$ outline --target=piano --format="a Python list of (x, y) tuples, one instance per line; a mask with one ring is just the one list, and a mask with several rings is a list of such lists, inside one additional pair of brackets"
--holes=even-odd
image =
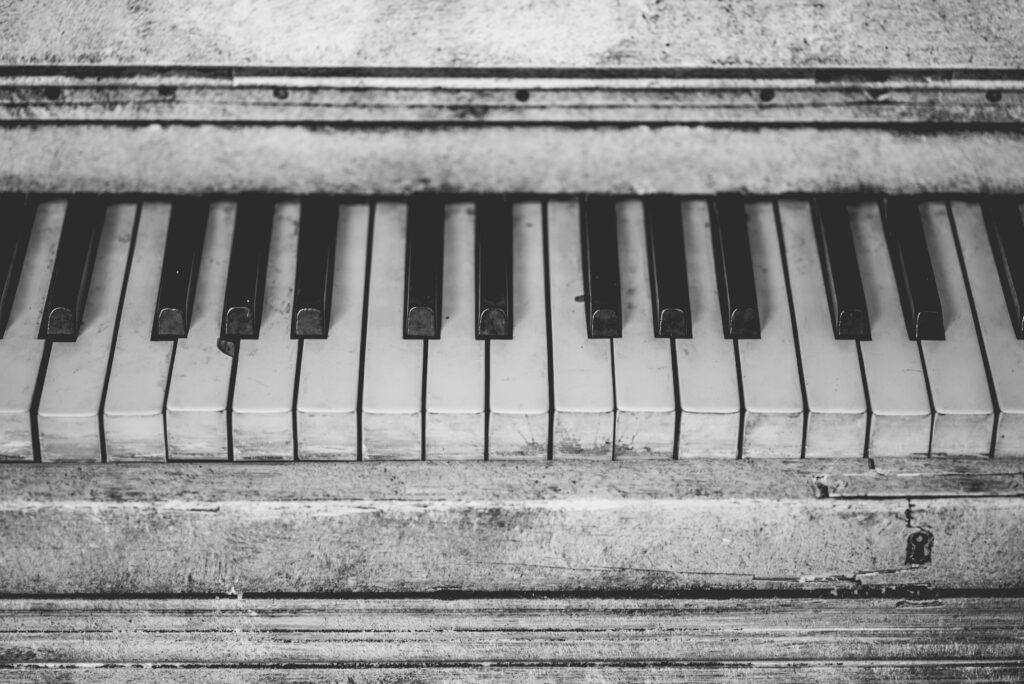
[(183, 666), (200, 677), (344, 679), (674, 681), (755, 671), (782, 680), (936, 678), (1014, 681), (1024, 670), (1024, 506), (1024, 149), (1019, 10), (999, 2), (769, 2), (756, 9), (703, 0), (675, 4), (599, 2), (446, 8), (405, 3), (179, 3), (145, 6), (87, 3), (73, 13), (44, 1), (11, 8), (0, 58), (0, 669), (36, 681), (65, 676), (159, 677)]

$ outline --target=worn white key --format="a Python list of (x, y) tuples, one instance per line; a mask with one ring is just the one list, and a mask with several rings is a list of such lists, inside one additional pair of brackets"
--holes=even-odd
[(228, 408), (233, 357), (219, 350), (217, 343), (221, 330), (221, 318), (232, 244), (235, 228), (236, 204), (221, 202), (212, 204), (206, 232), (188, 336), (177, 340), (166, 404), (166, 422), (168, 455), (170, 459), (212, 459), (225, 460), (229, 457)]
[(543, 209), (540, 203), (513, 204), (513, 338), (509, 340), (491, 340), (489, 356), (490, 406), (488, 447), (490, 459), (547, 459), (550, 422), (549, 417), (550, 400), (549, 389), (544, 250)]
[(799, 457), (802, 449), (804, 422), (804, 405), (782, 256), (779, 242), (773, 203), (760, 202), (747, 205), (748, 230), (761, 328), (761, 339), (741, 339), (737, 341), (745, 402), (742, 457)]
[(994, 413), (988, 381), (962, 269), (945, 202), (929, 202), (920, 207), (926, 242), (934, 272), (943, 317), (945, 340), (922, 340), (920, 344), (930, 388), (934, 413), (930, 455), (989, 455), (991, 449)]
[(735, 342), (724, 335), (713, 251), (708, 204), (704, 201), (687, 201), (682, 203), (682, 220), (691, 311), (692, 339), (675, 339), (678, 390), (681, 408), (678, 441), (678, 458), (695, 457), (737, 458), (741, 416), (741, 403)]
[(108, 461), (163, 461), (166, 457), (166, 449), (163, 412), (174, 342), (151, 340), (171, 208), (167, 203), (145, 203), (140, 208), (139, 225), (132, 257), (104, 405), (104, 433)]
[(549, 255), (550, 305), (554, 386), (553, 458), (611, 459), (613, 450), (614, 416), (614, 392), (612, 370), (611, 345), (608, 339), (588, 339), (585, 310), (579, 208), (576, 202), (552, 201), (547, 204)]
[(918, 344), (908, 336), (880, 213), (877, 202), (864, 202), (850, 207), (851, 226), (856, 255), (864, 287), (866, 304), (872, 339), (858, 343), (861, 355), (871, 414), (867, 450), (868, 457), (891, 456), (928, 455), (931, 430), (931, 409)]
[(440, 340), (428, 340), (425, 403), (425, 459), (483, 460), (485, 449), (485, 343), (475, 338), (476, 297), (475, 286), (475, 212), (472, 203), (449, 204), (445, 211), (442, 308), (443, 316)]
[(294, 460), (295, 454), (293, 423), (293, 413), (299, 342), (291, 338), (291, 327), (298, 245), (300, 205), (298, 201), (276, 204), (270, 239), (262, 313), (258, 338), (239, 341), (238, 361), (235, 373), (232, 413), (233, 460)]
[[(1024, 456), (1024, 341), (1019, 340), (1014, 333), (980, 205), (976, 203), (951, 202), (954, 227), (959, 239), (966, 274), (989, 367), (998, 409), (994, 448), (994, 456)], [(944, 300), (942, 313), (946, 313)]]
[(358, 456), (358, 391), (362, 340), (366, 266), (370, 216), (370, 207), (364, 204), (340, 206), (335, 251), (334, 271), (329, 334), (327, 339), (304, 339), (296, 409), (298, 456), (300, 460), (356, 460)]
[(643, 206), (639, 200), (617, 202), (617, 235), (622, 306), (622, 338), (612, 340), (614, 369), (616, 416), (614, 456), (616, 460), (645, 459), (671, 459), (674, 453), (677, 415), (671, 341), (654, 337), (652, 302)]
[(401, 203), (383, 202), (375, 206), (372, 234), (372, 250), (370, 267), (363, 381), (362, 425), (363, 457), (368, 460), (420, 460), (422, 456), (422, 406), (424, 341), (403, 339), (403, 320), (407, 206)]
[(33, 461), (32, 427), (30, 414), (46, 343), (38, 338), (42, 317), (62, 228), (66, 206), (64, 201), (43, 202), (38, 206), (24, 256), (24, 262), (6, 331), (0, 341), (0, 382), (3, 388), (0, 392), (0, 460)]
[(46, 461), (100, 461), (102, 457), (100, 421), (102, 399), (117, 323), (118, 306), (121, 300), (138, 208), (137, 204), (113, 204), (108, 209), (98, 246), (81, 326), (77, 341), (52, 343), (38, 410), (38, 425), (41, 457)]
[(856, 342), (852, 340), (837, 340), (834, 335), (810, 203), (803, 201), (778, 201), (779, 215), (783, 239), (783, 252), (787, 263), (794, 318), (796, 323), (807, 408), (807, 420), (804, 451), (805, 457), (863, 456), (867, 429), (867, 406)]

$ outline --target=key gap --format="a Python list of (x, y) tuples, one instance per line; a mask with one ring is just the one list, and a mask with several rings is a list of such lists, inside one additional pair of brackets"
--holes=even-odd
[(680, 456), (679, 452), (680, 442), (681, 418), (681, 400), (679, 388), (679, 374), (677, 360), (677, 353), (675, 340), (668, 339), (672, 366), (673, 386), (675, 405), (673, 455), (673, 460), (678, 460)]
[(421, 460), (426, 461), (426, 433), (427, 411), (426, 405), (427, 391), (428, 355), (428, 344), (429, 340), (423, 339), (422, 356), (421, 396), (421, 409), (420, 413), (421, 425)]
[(806, 458), (807, 435), (809, 414), (809, 408), (802, 364), (801, 349), (795, 314), (795, 308), (793, 300), (791, 283), (786, 256), (786, 247), (781, 224), (781, 217), (777, 200), (773, 200), (772, 204), (776, 226), (776, 230), (780, 248), (780, 258), (786, 290), (797, 365), (799, 383), (802, 397), (803, 407), (801, 458)]
[(936, 413), (928, 373), (928, 368), (926, 364), (921, 340), (916, 342), (922, 367), (926, 390), (930, 408), (930, 419), (931, 417), (928, 451), (927, 456), (930, 457), (932, 452), (932, 445), (934, 434)]
[(229, 462), (234, 461), (233, 444), (233, 403), (235, 390), (237, 370), (240, 351), (241, 340), (236, 339), (231, 346), (233, 347), (232, 363), (230, 375), (226, 416), (228, 451), (227, 457)]
[(42, 462), (40, 440), (38, 422), (38, 411), (52, 346), (53, 342), (47, 339), (44, 343), (44, 347), (37, 375), (37, 379), (30, 407), (30, 419), (31, 437), (33, 452), (33, 461), (37, 463)]
[(733, 339), (734, 354), (737, 377), (737, 385), (739, 397), (740, 409), (737, 449), (737, 459), (743, 458), (743, 454), (742, 450), (744, 434), (745, 414), (746, 413), (741, 364), (739, 346), (739, 340)]
[(176, 355), (178, 339), (171, 340), (172, 347), (164, 393), (164, 397), (162, 407), (162, 419), (164, 435), (164, 441), (165, 461), (169, 463), (169, 443), (167, 429), (167, 406), (170, 387)]
[(971, 283), (967, 275), (967, 271), (954, 215), (952, 211), (951, 203), (947, 200), (946, 205), (948, 219), (952, 229), (952, 233), (970, 307), (975, 333), (977, 337), (993, 409), (993, 426), (990, 441), (989, 457), (994, 458), (998, 429), (1000, 410), (987, 351), (982, 334)]
[(105, 439), (105, 429), (104, 412), (113, 361), (116, 350), (120, 324), (130, 274), (132, 270), (139, 226), (142, 212), (141, 204), (136, 204), (134, 220), (126, 264), (111, 338), (111, 342), (100, 400), (98, 415), (101, 462), (107, 463), (107, 453)]
[(613, 402), (613, 419), (612, 442), (611, 446), (612, 450), (612, 460), (616, 461), (616, 441), (617, 427), (618, 409), (616, 389), (615, 363), (614, 342), (614, 338), (609, 338), (609, 353), (611, 364), (611, 371)]
[(361, 334), (359, 364), (359, 372), (357, 390), (357, 409), (356, 413), (357, 433), (357, 462), (363, 460), (363, 407), (365, 362), (370, 283), (375, 215), (376, 204), (369, 204), (366, 251), (364, 271), (364, 298), (361, 315)]
[(304, 344), (304, 340), (299, 338), (296, 359), (295, 377), (293, 389), (293, 396), (291, 410), (291, 414), (293, 434), (293, 461), (299, 461), (298, 436), (299, 438), (297, 423), (297, 405), (299, 390), (299, 381), (301, 376), (301, 372)]
[(547, 350), (548, 389), (549, 399), (547, 460), (553, 460), (553, 430), (555, 411), (554, 387), (553, 350), (551, 310), (550, 260), (549, 247), (549, 231), (548, 208), (547, 202), (543, 202), (541, 206), (542, 212), (542, 224), (544, 275), (545, 311)]
[(873, 414), (869, 387), (867, 379), (862, 347), (862, 341), (856, 340), (856, 346), (860, 373), (865, 396), (866, 408), (866, 428), (864, 440), (863, 457), (869, 459), (869, 453), (870, 437), (873, 420)]
[(484, 354), (485, 358), (484, 379), (484, 460), (489, 461), (489, 437), (490, 415), (490, 340), (484, 340)]

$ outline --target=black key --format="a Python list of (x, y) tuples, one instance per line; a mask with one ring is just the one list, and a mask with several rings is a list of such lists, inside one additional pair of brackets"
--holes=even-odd
[(327, 338), (333, 279), (335, 245), (338, 225), (339, 207), (338, 200), (323, 196), (308, 197), (302, 201), (299, 242), (293, 311), (292, 332), (294, 338)]
[(476, 338), (481, 339), (511, 339), (513, 327), (512, 310), (512, 204), (501, 197), (488, 197), (476, 202), (476, 263), (477, 309)]
[(863, 287), (853, 244), (849, 214), (845, 201), (838, 197), (822, 197), (815, 201), (819, 220), (815, 223), (825, 285), (831, 313), (835, 337), (839, 339), (870, 340), (870, 329)]
[(691, 338), (691, 313), (689, 300), (685, 250), (683, 238), (680, 199), (668, 196), (655, 196), (644, 199), (644, 213), (646, 226), (653, 306), (655, 336), (666, 338)]
[(999, 273), (1014, 331), (1018, 339), (1024, 339), (1024, 228), (1020, 211), (1020, 200), (1016, 198), (1002, 197), (991, 199), (983, 203), (983, 210), (993, 252)]
[(107, 206), (99, 197), (91, 195), (72, 196), (68, 202), (41, 327), (40, 337), (53, 341), (75, 341), (79, 332), (98, 244), (106, 218)]
[(724, 332), (727, 338), (759, 338), (761, 334), (754, 276), (751, 256), (745, 204), (740, 196), (722, 195), (712, 203), (711, 219), (717, 275), (722, 308)]
[(404, 337), (408, 339), (436, 339), (440, 337), (445, 209), (444, 200), (435, 196), (422, 195), (411, 197), (408, 204), (406, 266), (406, 291), (404, 321)]
[(222, 331), (222, 337), (238, 339), (254, 339), (258, 337), (271, 229), (273, 225), (275, 206), (274, 200), (264, 196), (250, 196), (240, 198), (237, 204), (236, 223), (225, 295)]
[(622, 323), (620, 283), (617, 246), (617, 220), (614, 198), (601, 196), (585, 197), (581, 205), (582, 261), (583, 265), (588, 336), (592, 338), (612, 338), (621, 337)]
[(153, 339), (172, 339), (185, 337), (188, 333), (204, 239), (210, 207), (210, 201), (197, 197), (186, 197), (174, 201), (171, 211), (154, 322)]
[(2, 195), (0, 199), (0, 337), (2, 337), (9, 318), (20, 276), (26, 246), (34, 214), (34, 206), (29, 206), (24, 195)]
[(944, 327), (939, 297), (925, 238), (917, 199), (900, 197), (888, 199), (885, 204), (885, 226), (889, 249), (909, 335), (914, 340), (944, 340)]

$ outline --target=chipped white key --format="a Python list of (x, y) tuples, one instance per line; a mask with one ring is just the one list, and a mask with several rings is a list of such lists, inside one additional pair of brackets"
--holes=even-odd
[(406, 233), (407, 206), (401, 203), (383, 202), (375, 205), (369, 283), (363, 385), (362, 425), (363, 457), (367, 460), (395, 459), (418, 460), (422, 459), (422, 407), (424, 340), (404, 340), (402, 311), (404, 304)]
[(811, 207), (807, 201), (778, 201), (779, 215), (783, 239), (783, 251), (787, 265), (808, 409), (804, 453), (805, 457), (863, 456), (867, 426), (867, 406), (856, 342), (852, 340), (836, 340), (832, 325)]
[(614, 456), (616, 460), (645, 459), (671, 459), (674, 453), (677, 415), (671, 341), (654, 337), (651, 291), (643, 207), (639, 199), (617, 203), (617, 236), (622, 304), (622, 338), (612, 340), (614, 363), (616, 413)]
[(804, 407), (787, 290), (773, 204), (761, 202), (747, 205), (748, 230), (761, 328), (761, 339), (741, 339), (737, 341), (745, 402), (742, 457), (774, 457), (797, 458), (801, 455), (804, 424)]
[(868, 457), (927, 455), (929, 447), (932, 415), (918, 343), (908, 337), (878, 204), (874, 202), (865, 202), (850, 207), (851, 227), (855, 250), (865, 292), (865, 298), (872, 339), (858, 343), (862, 360), (871, 414), (867, 450)]
[(152, 341), (153, 325), (171, 209), (167, 203), (145, 203), (140, 208), (139, 225), (132, 257), (104, 405), (104, 433), (108, 461), (165, 461), (166, 451), (163, 412), (174, 341)]
[(221, 318), (235, 224), (236, 207), (234, 203), (219, 202), (212, 205), (206, 232), (188, 336), (177, 340), (166, 404), (166, 422), (168, 459), (229, 459), (229, 442), (227, 416), (233, 358), (219, 349), (217, 343), (221, 330)]
[(66, 206), (64, 200), (39, 203), (24, 256), (24, 262), (6, 330), (0, 341), (0, 376), (3, 388), (0, 392), (0, 460), (33, 461), (33, 443), (31, 417), (30, 413), (43, 359), (46, 342), (38, 338), (42, 317), (62, 228)]
[(494, 340), (490, 342), (489, 362), (490, 383), (489, 458), (493, 460), (506, 459), (546, 459), (548, 452), (550, 420), (549, 415), (550, 402), (549, 389), (544, 250), (543, 209), (540, 203), (522, 203), (513, 205), (513, 309), (514, 335), (511, 340)]
[(333, 289), (331, 300), (330, 329), (327, 339), (304, 339), (296, 409), (298, 456), (300, 460), (356, 460), (358, 455), (358, 397), (363, 324), (366, 267), (370, 217), (370, 208), (367, 204), (341, 205), (335, 251)]
[(117, 323), (118, 306), (121, 300), (138, 208), (136, 204), (113, 204), (108, 209), (98, 246), (78, 340), (72, 342), (52, 343), (38, 410), (38, 425), (41, 457), (47, 461), (101, 461), (100, 424), (101, 404)]
[(930, 388), (934, 413), (930, 455), (990, 455), (994, 415), (990, 390), (962, 269), (945, 202), (928, 202), (920, 207), (925, 238), (935, 277), (945, 327), (945, 340), (922, 340), (920, 344)]
[(484, 459), (485, 372), (485, 342), (475, 339), (476, 298), (475, 281), (475, 213), (473, 204), (448, 204), (445, 210), (442, 309), (443, 316), (440, 339), (427, 341), (427, 363), (425, 401), (425, 459), (480, 460)]
[(578, 458), (611, 459), (613, 448), (614, 416), (614, 393), (610, 342), (605, 339), (589, 339), (587, 332), (582, 265), (579, 205), (574, 201), (552, 201), (547, 204), (549, 255), (550, 306), (554, 387), (553, 458)]

